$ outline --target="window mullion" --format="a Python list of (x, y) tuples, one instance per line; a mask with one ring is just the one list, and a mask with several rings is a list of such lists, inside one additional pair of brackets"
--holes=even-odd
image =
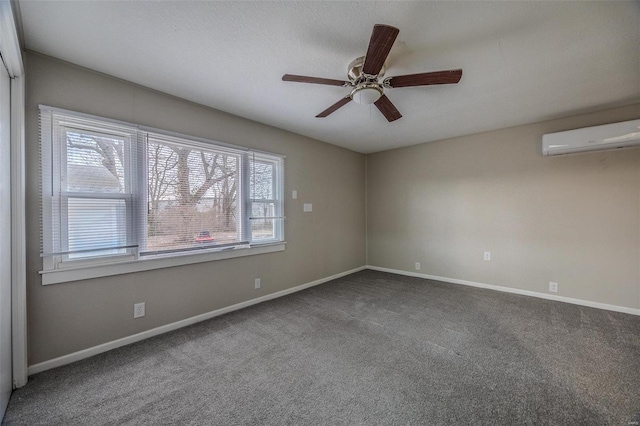
[(139, 131), (135, 136), (132, 152), (136, 154), (132, 157), (132, 165), (133, 171), (132, 175), (134, 207), (132, 216), (136, 224), (134, 231), (136, 234), (138, 247), (137, 254), (137, 258), (143, 252), (147, 250), (148, 236), (147, 237), (149, 204), (148, 196), (149, 192), (148, 171), (148, 133)]
[[(57, 138), (54, 143), (54, 151), (58, 168), (54, 168), (54, 176), (59, 176), (59, 179), (53, 178), (54, 185), (53, 186), (54, 199), (57, 199), (57, 206), (54, 206), (57, 210), (58, 219), (54, 228), (53, 251), (58, 252), (65, 252), (69, 250), (68, 231), (68, 197), (65, 195), (67, 187), (67, 154), (66, 131), (65, 127), (58, 127), (56, 134)], [(60, 256), (54, 261), (57, 263), (61, 261)]]
[(238, 203), (240, 207), (241, 239), (244, 241), (252, 242), (251, 233), (251, 222), (249, 218), (251, 215), (252, 208), (251, 191), (251, 175), (249, 153), (242, 153), (242, 166), (241, 177), (242, 187), (239, 198), (237, 199), (242, 200)]

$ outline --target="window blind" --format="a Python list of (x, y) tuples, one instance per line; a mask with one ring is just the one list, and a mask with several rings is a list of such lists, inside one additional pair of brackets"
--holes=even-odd
[(43, 229), (49, 234), (43, 237), (43, 256), (63, 256), (69, 259), (104, 255), (127, 254), (137, 247), (137, 239), (134, 230), (135, 207), (133, 201), (134, 196), (135, 130), (121, 125), (102, 123), (98, 126), (93, 121), (77, 117), (69, 117), (47, 110), (41, 112), (41, 137), (52, 142), (42, 145), (43, 200)]
[(148, 191), (148, 231), (146, 237), (146, 249), (142, 254), (192, 250), (209, 246), (224, 246), (249, 243), (242, 233), (238, 200), (242, 200), (242, 158), (244, 152), (222, 147), (209, 146), (149, 132), (147, 145)]

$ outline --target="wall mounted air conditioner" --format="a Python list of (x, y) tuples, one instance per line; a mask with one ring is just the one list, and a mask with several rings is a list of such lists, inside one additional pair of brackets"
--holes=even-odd
[(544, 156), (556, 155), (601, 150), (636, 146), (640, 146), (640, 119), (623, 122), (610, 124), (548, 134), (543, 135), (542, 142), (542, 151)]

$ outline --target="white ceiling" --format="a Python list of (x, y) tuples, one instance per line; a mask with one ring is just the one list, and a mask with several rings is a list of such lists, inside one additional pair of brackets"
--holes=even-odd
[[(271, 2), (71, 1), (20, 1), (26, 48), (227, 112), (364, 153), (373, 152), (622, 105), (640, 101), (640, 2)], [(283, 74), (288, 73), (346, 80), (347, 63), (366, 52), (372, 28), (377, 22), (396, 26), (401, 30), (387, 62), (387, 76), (457, 68), (465, 70), (459, 85), (388, 89), (384, 91), (404, 116), (389, 124), (375, 107), (350, 103), (325, 119), (314, 116), (349, 93), (347, 88), (280, 81)]]

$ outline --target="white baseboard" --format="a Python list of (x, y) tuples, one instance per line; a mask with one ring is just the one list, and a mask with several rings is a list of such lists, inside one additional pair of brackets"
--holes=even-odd
[(450, 283), (463, 285), (528, 296), (557, 301), (600, 309), (625, 313), (640, 316), (640, 309), (602, 303), (537, 292), (531, 291), (470, 281), (437, 276), (400, 270), (367, 265), (366, 269), (392, 273), (402, 275), (422, 278)]
[(28, 375), (36, 374), (47, 370), (65, 365), (161, 334), (181, 328), (222, 315), (227, 313), (290, 294), (357, 272), (367, 269), (457, 284), (534, 297), (624, 313), (640, 316), (640, 309), (626, 307), (560, 296), (519, 289), (444, 277), (367, 265), (287, 289), (209, 312), (152, 329), (76, 352), (29, 366)]
[(32, 365), (28, 367), (28, 376), (68, 364), (102, 353), (161, 334), (181, 328), (256, 304), (281, 297), (342, 277), (365, 269), (365, 266), (360, 267), (317, 280), (263, 296), (182, 320), (145, 331), (129, 336), (76, 352), (56, 358)]

